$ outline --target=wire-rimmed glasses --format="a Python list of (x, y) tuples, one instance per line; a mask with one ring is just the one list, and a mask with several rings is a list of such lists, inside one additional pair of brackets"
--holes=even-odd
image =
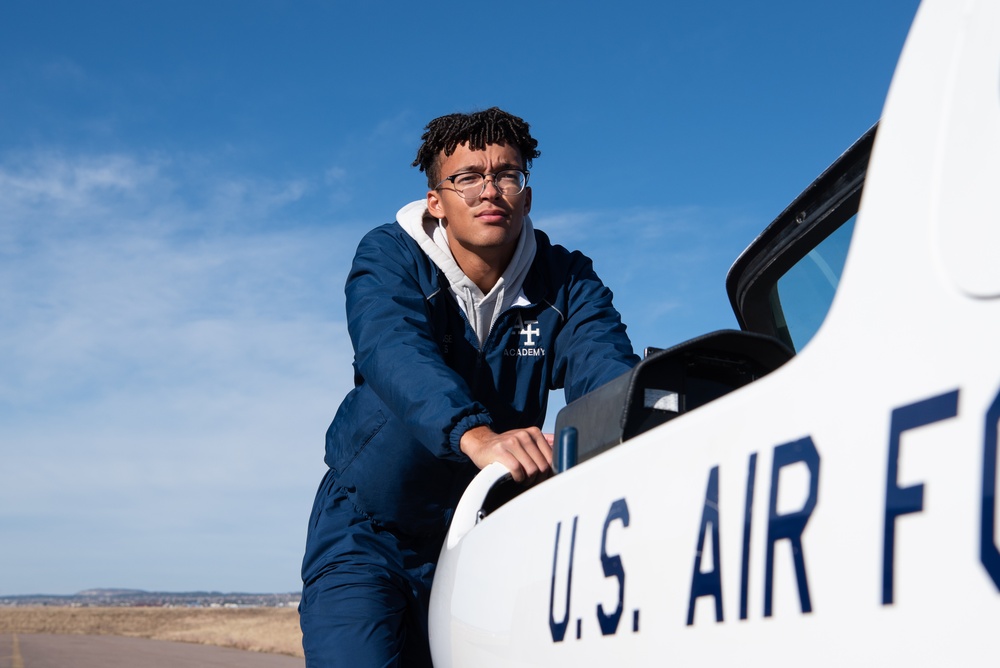
[(454, 186), (453, 190), (466, 200), (473, 200), (479, 197), (485, 190), (487, 182), (487, 177), (492, 177), (494, 187), (504, 196), (516, 195), (522, 192), (526, 186), (529, 174), (527, 170), (507, 169), (491, 174), (485, 174), (477, 172), (463, 172), (447, 177), (440, 182), (434, 189), (440, 189), (445, 182), (450, 181)]

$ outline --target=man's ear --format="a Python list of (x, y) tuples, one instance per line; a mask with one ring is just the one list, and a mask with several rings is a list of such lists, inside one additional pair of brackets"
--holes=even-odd
[(529, 186), (525, 188), (524, 199), (524, 207), (523, 214), (525, 215), (529, 214), (531, 208), (532, 198), (532, 194), (531, 187)]
[(440, 193), (435, 190), (429, 190), (427, 194), (427, 207), (428, 211), (434, 218), (441, 219), (445, 217), (444, 211), (441, 202)]

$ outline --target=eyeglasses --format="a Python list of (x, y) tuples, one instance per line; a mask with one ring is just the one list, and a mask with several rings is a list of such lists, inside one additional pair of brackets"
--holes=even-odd
[(492, 175), (475, 172), (464, 172), (450, 176), (442, 180), (434, 189), (439, 189), (447, 181), (451, 181), (454, 186), (453, 190), (460, 196), (467, 200), (473, 200), (481, 196), (485, 189), (487, 182), (487, 175), (492, 177), (494, 187), (503, 195), (507, 196), (516, 195), (522, 192), (526, 186), (528, 180), (529, 172), (524, 170), (509, 169), (500, 171)]

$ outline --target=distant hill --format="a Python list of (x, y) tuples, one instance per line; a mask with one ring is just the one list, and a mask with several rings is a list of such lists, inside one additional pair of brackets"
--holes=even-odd
[(231, 593), (199, 591), (187, 592), (153, 592), (141, 590), (114, 588), (97, 588), (82, 591), (72, 595), (36, 595), (0, 596), (0, 606), (68, 606), (85, 607), (100, 606), (123, 607), (291, 607), (299, 604), (300, 592), (276, 593)]
[(106, 597), (117, 596), (125, 596), (146, 594), (149, 593), (142, 590), (132, 589), (123, 589), (100, 588), (81, 591), (73, 596), (84, 597), (102, 596)]

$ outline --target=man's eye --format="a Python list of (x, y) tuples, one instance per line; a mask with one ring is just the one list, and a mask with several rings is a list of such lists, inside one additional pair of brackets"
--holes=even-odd
[(473, 186), (480, 182), (482, 178), (482, 176), (478, 174), (462, 174), (454, 177), (454, 184), (458, 187), (462, 187)]

